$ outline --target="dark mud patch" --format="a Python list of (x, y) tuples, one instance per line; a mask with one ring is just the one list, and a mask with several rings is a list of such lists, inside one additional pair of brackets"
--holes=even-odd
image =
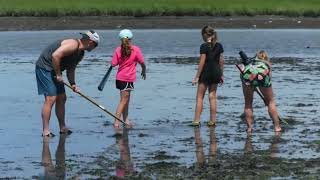
[(140, 133), (139, 132), (138, 137), (148, 137), (149, 135), (148, 134)]
[[(199, 63), (199, 57), (189, 57), (178, 56), (174, 57), (165, 57), (151, 58), (147, 59), (151, 62), (156, 63), (165, 63), (163, 64), (169, 63), (178, 64), (195, 65)], [(296, 65), (303, 62), (304, 60), (303, 58), (293, 57), (273, 57), (271, 58), (272, 64), (281, 64)], [(240, 56), (239, 57), (235, 56), (225, 56), (225, 62), (223, 62), (227, 65), (232, 65), (241, 63)]]
[(289, 126), (294, 127), (296, 125), (300, 125), (304, 123), (302, 122), (301, 122), (296, 119), (294, 118), (296, 117), (292, 117), (288, 116), (289, 117), (282, 117), (282, 119), (286, 121), (289, 125), (287, 126), (291, 127)]
[[(320, 166), (320, 159), (313, 159), (309, 160), (295, 159), (289, 160), (280, 158), (272, 157), (269, 151), (248, 151), (247, 153), (241, 154), (223, 154), (215, 156), (205, 157), (201, 160), (196, 162), (190, 166), (186, 166), (176, 162), (170, 162), (162, 161), (154, 163), (147, 163), (142, 166), (139, 172), (132, 173), (126, 177), (135, 179), (139, 177), (142, 179), (218, 179), (240, 179), (257, 178), (261, 179), (276, 178), (316, 178), (320, 172), (319, 168)], [(101, 158), (98, 164), (100, 167), (93, 167), (85, 170), (84, 174), (95, 176), (99, 175), (100, 178), (120, 178), (110, 174), (112, 169), (102, 168), (117, 162), (108, 161), (106, 158)]]
[(117, 132), (112, 135), (107, 137), (116, 138), (120, 138), (124, 135), (120, 132)]
[(106, 126), (104, 127), (109, 126), (113, 125), (114, 124), (109, 121), (105, 121), (103, 124), (103, 126)]
[(293, 106), (298, 107), (311, 107), (315, 105), (309, 103), (309, 104), (302, 103), (298, 103)]
[(242, 155), (235, 155), (225, 154), (213, 159), (209, 159), (206, 163), (202, 165), (199, 171), (199, 164), (193, 165), (190, 169), (197, 172), (197, 174), (193, 174), (190, 178), (205, 178), (215, 177), (219, 179), (238, 178), (252, 178), (257, 177), (261, 178), (282, 177), (313, 177), (314, 174), (304, 170), (306, 167), (317, 168), (320, 162), (316, 162), (316, 164), (311, 164), (307, 161), (296, 160), (292, 160), (288, 161), (280, 158), (274, 158), (267, 155), (270, 154), (266, 151), (256, 151), (254, 155), (250, 153)]
[(2, 161), (1, 164), (14, 164), (16, 162), (12, 161)]
[[(272, 23), (270, 23), (270, 16), (256, 16), (252, 17), (246, 16), (218, 17), (204, 16), (159, 16), (142, 17), (120, 16), (72, 16), (50, 17), (1, 17), (0, 22), (1, 26), (0, 31), (16, 30), (62, 30), (87, 29), (89, 23), (92, 29), (112, 29), (126, 27), (140, 29), (182, 29), (180, 28), (189, 29), (200, 29), (209, 22), (216, 28), (319, 28), (320, 24), (317, 18), (299, 18), (300, 20), (294, 17), (287, 17), (277, 16), (272, 18)], [(312, 49), (312, 46), (308, 47)]]
[(284, 64), (295, 65), (304, 61), (304, 59), (303, 58), (291, 57), (271, 57), (270, 59), (273, 64)]
[(182, 139), (178, 139), (178, 141), (183, 142), (194, 142), (195, 141), (195, 137), (191, 136), (193, 137), (184, 138)]
[(152, 159), (157, 160), (164, 160), (175, 159), (179, 159), (179, 158), (178, 156), (174, 156), (168, 155), (166, 151), (157, 151), (151, 155), (153, 156)]
[(158, 126), (163, 125), (165, 125), (169, 127), (178, 125), (180, 123), (179, 120), (175, 120), (167, 118), (163, 118), (163, 119), (154, 120), (152, 123), (152, 125)]
[(149, 177), (153, 177), (153, 179), (175, 179), (179, 177), (184, 174), (184, 173), (180, 167), (179, 166), (180, 164), (176, 162), (168, 162), (163, 161), (155, 163), (147, 164), (143, 170), (144, 175), (148, 176)]

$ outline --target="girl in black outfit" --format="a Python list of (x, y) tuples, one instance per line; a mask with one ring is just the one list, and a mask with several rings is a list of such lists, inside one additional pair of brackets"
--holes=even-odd
[(209, 93), (210, 111), (210, 119), (207, 124), (209, 126), (215, 126), (216, 120), (216, 95), (217, 85), (223, 83), (223, 68), (224, 62), (223, 51), (224, 53), (223, 47), (217, 40), (217, 33), (213, 28), (209, 26), (202, 27), (202, 37), (204, 42), (200, 47), (200, 60), (197, 73), (193, 81), (192, 80), (192, 85), (198, 84), (197, 94), (196, 101), (196, 107), (194, 119), (192, 125), (196, 126), (200, 126), (200, 116), (202, 111), (203, 105), (203, 99), (207, 88)]

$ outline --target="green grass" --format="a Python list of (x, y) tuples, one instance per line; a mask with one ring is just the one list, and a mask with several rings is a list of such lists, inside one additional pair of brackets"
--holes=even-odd
[(186, 16), (184, 15), (201, 16), (205, 15), (214, 16), (235, 16), (274, 15), (297, 16), (316, 17), (320, 16), (320, 0), (0, 0), (0, 16), (98, 16), (102, 15), (107, 16), (111, 15), (134, 16)]

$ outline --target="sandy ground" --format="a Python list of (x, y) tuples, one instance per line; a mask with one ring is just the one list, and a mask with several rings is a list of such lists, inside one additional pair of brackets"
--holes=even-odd
[(82, 29), (106, 29), (123, 28), (148, 29), (152, 28), (159, 29), (181, 29), (200, 28), (207, 24), (211, 25), (216, 28), (320, 28), (320, 18), (307, 18), (299, 17), (293, 18), (289, 17), (271, 16), (240, 17), (215, 17), (203, 16), (197, 17), (187, 16), (175, 17), (171, 16), (167, 17), (112, 17), (100, 16), (102, 17), (93, 16), (91, 17), (0, 17), (0, 25), (1, 23), (0, 31), (12, 31), (35, 30), (59, 30)]

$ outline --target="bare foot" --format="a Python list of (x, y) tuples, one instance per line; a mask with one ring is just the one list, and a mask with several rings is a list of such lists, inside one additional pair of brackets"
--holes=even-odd
[(248, 134), (251, 133), (252, 133), (253, 129), (252, 127), (248, 127), (246, 131)]
[(42, 136), (45, 137), (54, 137), (55, 135), (49, 131), (43, 131)]
[(126, 120), (125, 123), (126, 123), (125, 127), (128, 129), (130, 129), (134, 126), (133, 125), (129, 120)]
[(114, 126), (113, 124), (114, 128), (119, 129), (120, 128), (120, 124), (117, 119), (116, 121), (115, 119)]
[(280, 130), (279, 132), (275, 131), (275, 135), (276, 137), (280, 137), (282, 133)]
[(278, 127), (273, 129), (275, 130), (273, 131), (277, 132), (281, 132), (282, 131), (281, 127)]
[(65, 134), (70, 135), (72, 132), (69, 128), (65, 127), (61, 129), (60, 130), (60, 134)]

